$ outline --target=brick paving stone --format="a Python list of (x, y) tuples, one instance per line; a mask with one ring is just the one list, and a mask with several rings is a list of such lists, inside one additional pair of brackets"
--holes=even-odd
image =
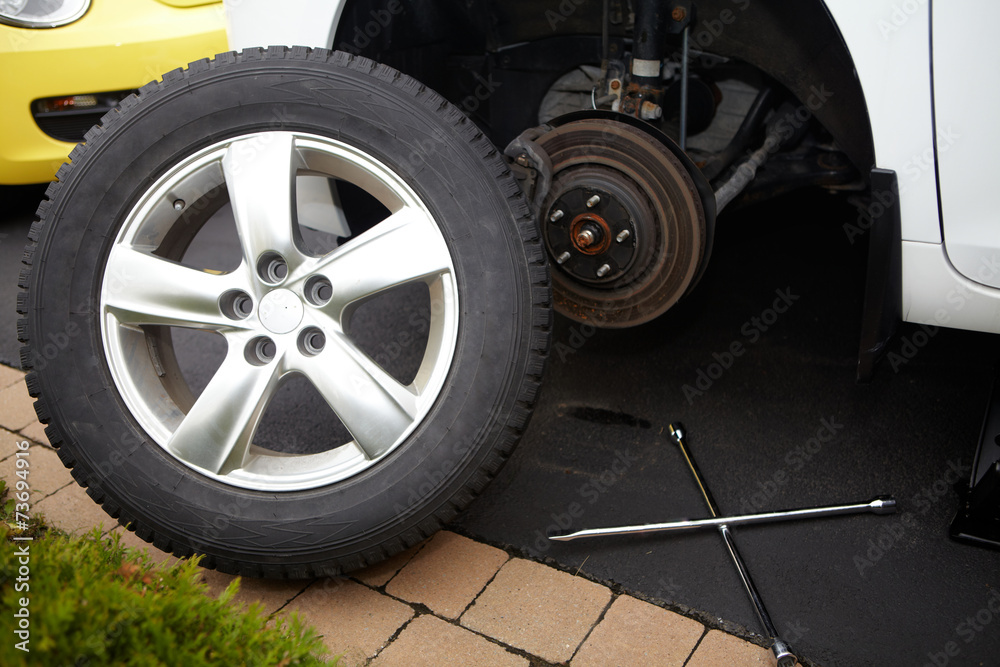
[(0, 426), (12, 431), (17, 431), (26, 427), (37, 419), (33, 406), (34, 400), (28, 395), (26, 385), (22, 382), (16, 382), (0, 391)]
[(415, 614), (409, 606), (362, 585), (346, 579), (327, 579), (315, 582), (284, 609), (282, 613), (298, 612), (305, 622), (313, 626), (322, 637), (323, 643), (333, 655), (343, 655), (342, 667), (351, 667), (364, 664), (387, 644), (389, 639)]
[(19, 382), (23, 383), (23, 379), (25, 374), (23, 371), (6, 366), (0, 364), (0, 390)]
[(238, 578), (237, 575), (223, 573), (216, 570), (205, 568), (201, 568), (201, 579), (206, 584), (209, 595), (217, 598), (229, 585), (233, 581)]
[(48, 438), (45, 434), (45, 427), (35, 419), (32, 423), (20, 430), (21, 435), (35, 442), (43, 445), (50, 446)]
[(19, 450), (17, 443), (24, 441), (25, 438), (0, 427), (0, 461), (14, 455)]
[(133, 532), (120, 525), (110, 532), (119, 536), (121, 545), (132, 550), (145, 551), (152, 562), (156, 564), (165, 563), (169, 565), (179, 562), (179, 560), (171, 554), (162, 551), (151, 544), (146, 542), (140, 538)]
[(218, 598), (234, 580), (239, 579), (238, 591), (232, 600), (233, 604), (244, 607), (259, 601), (267, 614), (274, 614), (300, 594), (313, 582), (309, 580), (272, 580), (241, 577), (202, 567), (200, 571), (202, 581), (206, 584), (208, 595)]
[(702, 624), (629, 596), (620, 596), (610, 607), (602, 620), (592, 632), (571, 662), (572, 667), (667, 667), (684, 665), (704, 631)]
[(203, 581), (207, 584), (210, 596), (217, 597), (224, 591), (233, 580), (240, 578), (238, 591), (232, 600), (233, 604), (241, 608), (246, 607), (253, 603), (258, 602), (262, 604), (264, 612), (271, 615), (276, 612), (297, 596), (313, 582), (309, 580), (270, 580), (244, 577), (240, 577), (204, 568), (201, 571)]
[(31, 508), (32, 514), (44, 514), (47, 523), (72, 535), (79, 535), (91, 531), (94, 527), (102, 525), (105, 532), (118, 525), (116, 520), (112, 518), (96, 503), (87, 495), (85, 490), (75, 482), (64, 487), (54, 494), (45, 498)]
[(257, 602), (261, 603), (265, 612), (272, 615), (302, 593), (310, 584), (311, 580), (273, 580), (254, 578), (242, 578), (239, 590), (233, 599), (234, 604), (247, 605)]
[(426, 543), (424, 541), (382, 562), (359, 571), (351, 573), (352, 577), (371, 587), (377, 588), (385, 585), (401, 570)]
[(393, 642), (371, 663), (371, 667), (528, 667), (528, 660), (512, 653), (480, 636), (431, 615), (423, 615), (410, 622)]
[(18, 459), (27, 461), (28, 467), (19, 470), (27, 470), (27, 481), (31, 490), (31, 502), (35, 503), (58, 490), (73, 481), (69, 471), (62, 463), (57, 455), (52, 449), (35, 444), (28, 449), (28, 456), (24, 457), (11, 456), (0, 462), (0, 479), (6, 480), (10, 489), (19, 478), (16, 476)]
[(447, 531), (441, 531), (435, 535), (417, 555), (391, 580), (386, 588), (386, 593), (411, 602), (422, 603), (437, 614), (449, 619), (457, 619), (508, 559), (506, 552)]
[(561, 663), (571, 658), (610, 600), (611, 592), (605, 587), (543, 565), (521, 559), (512, 559), (505, 564), (491, 583), (461, 618), (461, 625), (538, 656), (550, 662)]
[(717, 630), (711, 630), (704, 638), (687, 664), (687, 667), (715, 667), (719, 665), (725, 665), (735, 667), (770, 667), (773, 663), (770, 652), (766, 649), (736, 637)]

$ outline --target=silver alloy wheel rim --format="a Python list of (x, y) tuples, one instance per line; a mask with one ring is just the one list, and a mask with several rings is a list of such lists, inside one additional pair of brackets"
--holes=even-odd
[[(115, 384), (133, 416), (153, 440), (182, 464), (227, 484), (258, 490), (302, 490), (339, 482), (373, 466), (399, 446), (425, 418), (442, 389), (455, 353), (459, 308), (454, 265), (445, 239), (426, 206), (400, 177), (379, 161), (344, 143), (315, 135), (274, 131), (249, 134), (214, 144), (182, 161), (153, 185), (128, 215), (109, 254), (101, 287), (100, 309), (104, 350)], [(349, 338), (345, 329), (356, 306), (389, 288), (417, 282), (427, 284), (432, 305), (427, 345), (414, 380), (406, 387), (382, 369)], [(319, 258), (302, 253), (294, 240), (295, 176), (322, 175), (348, 181), (365, 190), (389, 210), (389, 217), (341, 247)], [(297, 455), (275, 452), (253, 445), (254, 434), (270, 398), (284, 380), (295, 373), (308, 378), (354, 439), (326, 452)], [(228, 190), (243, 257), (238, 269), (225, 273), (197, 270), (152, 254), (181, 217), (174, 203), (197, 201), (224, 184)], [(143, 327), (155, 325), (209, 330), (224, 335), (229, 347), (221, 366), (192, 405), (182, 407), (161, 382), (162, 366), (151, 356)], [(315, 298), (323, 278), (332, 285), (332, 296), (324, 302)]]

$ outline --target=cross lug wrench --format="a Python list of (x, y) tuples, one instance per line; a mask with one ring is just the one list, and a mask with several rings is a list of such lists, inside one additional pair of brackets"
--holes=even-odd
[(678, 422), (669, 425), (670, 438), (677, 445), (694, 477), (711, 515), (709, 519), (675, 521), (663, 523), (582, 530), (562, 535), (553, 535), (548, 538), (557, 541), (568, 541), (584, 538), (629, 534), (639, 534), (659, 532), (680, 532), (715, 527), (720, 533), (754, 607), (757, 616), (772, 642), (771, 653), (777, 667), (794, 667), (798, 660), (789, 645), (779, 637), (776, 629), (732, 536), (730, 526), (814, 518), (868, 512), (876, 514), (888, 514), (895, 511), (897, 502), (890, 496), (879, 496), (865, 503), (824, 506), (729, 517), (721, 516), (717, 505), (702, 477), (698, 467), (686, 446), (684, 426)]

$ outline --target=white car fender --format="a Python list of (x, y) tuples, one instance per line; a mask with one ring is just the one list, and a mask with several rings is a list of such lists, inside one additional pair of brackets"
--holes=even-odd
[(227, 35), (230, 49), (239, 50), (246, 48), (275, 45), (331, 48), (334, 37), (346, 0), (284, 0), (279, 3), (272, 0), (224, 0)]
[[(910, 322), (1000, 333), (1000, 291), (984, 285), (1000, 286), (1000, 271), (992, 268), (1000, 259), (1000, 226), (991, 224), (994, 216), (981, 192), (977, 198), (971, 175), (984, 167), (969, 157), (969, 150), (982, 155), (982, 145), (1000, 146), (1000, 126), (981, 127), (998, 104), (947, 106), (948, 121), (935, 133), (932, 78), (931, 9), (930, 0), (824, 0), (850, 51), (865, 95), (872, 131), (877, 167), (896, 171), (899, 193), (878, 193), (880, 205), (898, 197), (902, 244), (902, 318)], [(279, 5), (271, 0), (225, 0), (228, 39), (232, 49), (277, 44), (332, 48), (335, 32), (347, 0), (287, 0)], [(943, 27), (935, 37), (938, 95), (963, 100), (953, 90), (959, 84), (981, 91), (985, 88), (995, 102), (1000, 93), (988, 86), (951, 79), (942, 73), (955, 58), (969, 58), (970, 43), (960, 30)], [(965, 16), (982, 14), (992, 4), (984, 0), (960, 0), (978, 8), (961, 12)], [(1000, 41), (979, 40), (983, 49), (1000, 52)], [(950, 259), (945, 246), (946, 235), (954, 247), (956, 264)], [(954, 137), (977, 137), (976, 141), (956, 143)], [(981, 61), (984, 68), (997, 60), (989, 57)], [(982, 20), (980, 26), (994, 25), (995, 21)], [(939, 200), (939, 178), (945, 197)], [(946, 49), (951, 61), (940, 58)], [(959, 14), (951, 5), (945, 10)]]
[(926, 0), (910, 0), (919, 10), (909, 14), (894, 15), (894, 11), (901, 12), (899, 0), (826, 0), (827, 6), (841, 32), (852, 58), (865, 95), (874, 143), (876, 166), (896, 171), (900, 192), (900, 208), (903, 240), (940, 244), (941, 238), (934, 168), (934, 132), (930, 75), (929, 13)]
[[(985, 285), (1000, 285), (1000, 251), (987, 247), (991, 243), (1000, 249), (1000, 231), (994, 223), (996, 212), (982, 209), (988, 200), (975, 175), (985, 168), (981, 156), (995, 154), (988, 147), (1000, 146), (1000, 134), (994, 121), (985, 122), (996, 107), (997, 91), (956, 75), (955, 61), (974, 59), (973, 48), (998, 51), (996, 39), (969, 40), (968, 23), (939, 22), (933, 36), (937, 76), (932, 90), (931, 3), (927, 0), (825, 0), (851, 53), (865, 95), (872, 129), (877, 166), (897, 172), (902, 244), (902, 319), (915, 323), (1000, 333), (1000, 291)], [(984, 0), (964, 0), (964, 4), (976, 4), (976, 10), (948, 5), (943, 8), (950, 16), (977, 17), (977, 25), (992, 25), (983, 13), (997, 14), (997, 6)], [(965, 95), (957, 96), (954, 87), (959, 85), (991, 95), (994, 102), (972, 104)], [(946, 248), (945, 238), (954, 239), (961, 272), (955, 268)], [(935, 133), (934, 92), (940, 104)], [(983, 66), (997, 59), (983, 56)], [(892, 193), (881, 193), (882, 198), (898, 196)]]

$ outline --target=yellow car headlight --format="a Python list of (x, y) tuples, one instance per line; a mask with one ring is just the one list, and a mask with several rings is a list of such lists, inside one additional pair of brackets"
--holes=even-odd
[(62, 26), (77, 20), (85, 14), (91, 5), (91, 0), (0, 0), (0, 23), (25, 28), (52, 28)]

